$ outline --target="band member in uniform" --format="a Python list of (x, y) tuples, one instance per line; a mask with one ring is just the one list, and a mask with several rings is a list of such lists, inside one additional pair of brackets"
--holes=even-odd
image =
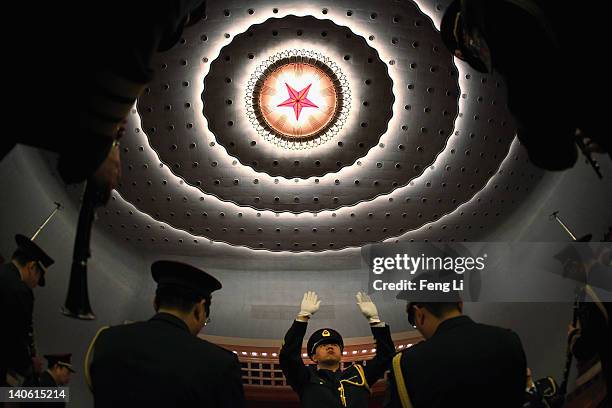
[(156, 261), (151, 268), (153, 278), (158, 284), (154, 301), (154, 307), (157, 314), (147, 321), (101, 329), (91, 343), (86, 358), (86, 377), (93, 391), (95, 406), (116, 408), (141, 406), (180, 407), (242, 407), (244, 398), (239, 361), (233, 353), (197, 337), (209, 319), (212, 293), (223, 286), (217, 279), (203, 271), (187, 264), (171, 261)]
[(554, 378), (550, 377), (542, 378), (534, 382), (532, 375), (531, 369), (527, 367), (527, 380), (525, 392), (525, 401), (522, 408), (557, 408), (563, 406), (563, 398), (558, 393), (559, 388)]
[[(510, 330), (477, 323), (462, 313), (463, 303), (457, 291), (406, 291), (399, 294), (397, 298), (409, 301), (406, 310), (410, 324), (422, 334), (425, 340), (397, 354), (393, 359), (387, 398), (385, 407), (422, 408), (452, 407), (491, 408), (516, 408), (522, 406), (526, 381), (526, 360), (520, 338)], [(449, 282), (458, 276), (453, 272), (449, 273), (431, 271), (417, 275), (414, 281), (425, 279), (429, 282)]]
[(578, 311), (578, 321), (576, 326), (570, 325), (568, 329), (568, 340), (572, 354), (579, 360), (589, 360), (599, 356), (604, 379), (606, 383), (606, 397), (600, 406), (605, 407), (612, 403), (612, 347), (609, 345), (612, 344), (612, 302), (602, 302), (597, 292), (603, 289), (594, 286), (586, 285), (584, 290), (585, 294), (585, 301), (580, 303)]
[(569, 380), (572, 357), (576, 357), (582, 364), (598, 358), (601, 363), (601, 369), (606, 386), (607, 394), (600, 406), (610, 406), (610, 391), (612, 387), (612, 334), (612, 323), (610, 317), (612, 313), (612, 303), (604, 301), (611, 298), (612, 290), (612, 250), (608, 245), (592, 244), (591, 245), (569, 246), (555, 256), (563, 265), (563, 274), (576, 282), (574, 309), (574, 315), (568, 329), (568, 350), (564, 375), (560, 388), (560, 393), (565, 396)]
[(331, 408), (339, 407), (364, 408), (368, 407), (368, 400), (371, 386), (383, 376), (388, 367), (395, 350), (390, 334), (389, 326), (380, 320), (376, 306), (366, 294), (361, 292), (357, 294), (357, 305), (370, 324), (372, 333), (376, 342), (376, 356), (365, 365), (354, 364), (344, 370), (339, 369), (344, 346), (342, 336), (335, 330), (328, 328), (319, 329), (310, 336), (307, 345), (307, 355), (316, 363), (316, 367), (305, 365), (302, 359), (302, 343), (310, 317), (319, 310), (320, 302), (315, 292), (306, 292), (303, 298), (299, 314), (286, 334), (279, 355), (280, 364), (287, 381), (299, 396), (303, 408)]
[[(71, 363), (71, 358), (72, 354), (50, 354), (43, 357), (48, 361), (48, 368), (39, 376), (38, 386), (46, 388), (59, 387), (64, 387), (68, 385), (71, 379), (71, 375), (75, 372)], [(66, 406), (65, 401), (53, 401), (50, 399), (47, 401), (42, 401), (27, 403), (22, 405), (29, 408), (62, 408)]]
[(54, 354), (44, 355), (44, 357), (48, 362), (48, 369), (41, 374), (39, 378), (39, 383), (41, 387), (67, 386), (70, 381), (71, 376), (75, 371), (71, 363), (71, 358), (72, 354), (68, 353), (69, 354)]
[(3, 329), (3, 333), (0, 337), (0, 386), (19, 386), (25, 383), (35, 384), (36, 373), (42, 369), (42, 362), (36, 354), (34, 343), (33, 322), (32, 317), (34, 301), (33, 289), (39, 286), (45, 286), (45, 276), (47, 269), (55, 262), (38, 245), (28, 238), (20, 234), (15, 237), (18, 249), (14, 252), (11, 262), (0, 265), (0, 324)]

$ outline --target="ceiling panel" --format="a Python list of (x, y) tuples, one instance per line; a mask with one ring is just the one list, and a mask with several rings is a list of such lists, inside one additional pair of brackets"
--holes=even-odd
[[(210, 4), (207, 19), (186, 31), (176, 47), (155, 57), (156, 77), (132, 111), (122, 149), (123, 179), (110, 207), (100, 216), (104, 226), (145, 247), (174, 246), (173, 252), (188, 252), (184, 232), (193, 246), (207, 241), (267, 251), (318, 251), (337, 250), (386, 240), (415, 239), (469, 239), (474, 233), (492, 229), (519, 204), (540, 179), (543, 173), (530, 165), (518, 143), (514, 142), (515, 126), (506, 106), (504, 82), (492, 75), (483, 76), (452, 57), (442, 44), (436, 27), (445, 6), (438, 2), (380, 1), (308, 2), (231, 1)], [(327, 139), (287, 145), (264, 132), (252, 116), (254, 79), (271, 72), (282, 54), (302, 58), (306, 53), (328, 62), (343, 79), (347, 111), (342, 126)]]

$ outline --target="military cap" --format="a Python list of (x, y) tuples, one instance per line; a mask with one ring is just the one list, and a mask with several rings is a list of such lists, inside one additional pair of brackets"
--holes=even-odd
[(344, 345), (343, 340), (341, 335), (336, 331), (330, 328), (323, 328), (314, 332), (310, 337), (307, 344), (307, 352), (310, 358), (315, 354), (315, 350), (319, 345), (330, 344), (338, 344), (343, 351)]
[(18, 250), (24, 254), (33, 261), (37, 262), (42, 272), (38, 284), (41, 287), (45, 286), (45, 276), (48, 267), (50, 267), (55, 261), (48, 255), (35, 243), (29, 238), (20, 234), (18, 234), (14, 237), (18, 247)]
[(72, 354), (68, 353), (64, 354), (48, 354), (43, 356), (48, 362), (48, 367), (51, 368), (55, 365), (57, 365), (68, 368), (71, 372), (75, 372), (71, 363), (71, 358)]
[(158, 284), (158, 289), (161, 289), (170, 287), (184, 290), (192, 292), (204, 297), (209, 297), (211, 293), (222, 288), (221, 283), (215, 278), (204, 271), (193, 266), (180, 262), (164, 260), (160, 260), (153, 263), (151, 267), (152, 277)]
[[(441, 23), (440, 28), (442, 39), (447, 48), (454, 54), (457, 51), (461, 51), (461, 59), (465, 61), (474, 69), (482, 73), (488, 73), (491, 69), (487, 66), (490, 62), (485, 62), (480, 58), (474, 55), (472, 51), (468, 48), (464, 42), (463, 33), (465, 22), (465, 16), (461, 14), (466, 12), (468, 8), (464, 7), (461, 0), (454, 0), (447, 8), (444, 13)], [(490, 59), (487, 49), (486, 59)]]

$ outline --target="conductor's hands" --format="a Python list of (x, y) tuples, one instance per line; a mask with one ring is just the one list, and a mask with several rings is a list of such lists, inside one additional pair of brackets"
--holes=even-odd
[(381, 322), (376, 305), (372, 301), (370, 297), (364, 292), (357, 292), (356, 297), (357, 305), (370, 324), (377, 324)]
[(301, 309), (298, 315), (298, 320), (308, 319), (315, 313), (319, 310), (320, 305), (320, 301), (316, 293), (309, 291), (304, 294), (301, 304)]

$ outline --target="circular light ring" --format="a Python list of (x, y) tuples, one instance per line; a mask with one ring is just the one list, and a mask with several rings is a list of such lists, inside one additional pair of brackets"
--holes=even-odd
[[(418, 237), (446, 236), (450, 240), (477, 237), (484, 225), (475, 223), (474, 215), (489, 212), (488, 221), (500, 220), (495, 213), (508, 214), (525, 197), (539, 179), (534, 177), (533, 172), (541, 172), (532, 168), (526, 173), (518, 175), (517, 165), (525, 165), (527, 157), (516, 141), (500, 167), (496, 168), (482, 192), (480, 183), (471, 197), (454, 195), (452, 185), (446, 188), (439, 188), (441, 180), (452, 184), (452, 180), (442, 178), (448, 170), (436, 163), (436, 168), (407, 188), (401, 188), (386, 196), (348, 208), (304, 214), (277, 213), (236, 206), (202, 193), (174, 175), (167, 166), (130, 166), (134, 162), (156, 163), (155, 151), (142, 151), (137, 147), (146, 141), (146, 136), (141, 132), (126, 138), (123, 148), (127, 153), (121, 157), (125, 176), (119, 189), (123, 198), (134, 205), (137, 209), (174, 228), (188, 232), (195, 237), (256, 249), (276, 251), (317, 251), (346, 248), (398, 237), (411, 230), (421, 228)], [(131, 210), (111, 207), (106, 212), (105, 223), (112, 224), (116, 232), (129, 235), (135, 240), (142, 239), (142, 230), (150, 234), (149, 227), (133, 226), (137, 231), (125, 227), (130, 225)], [(153, 169), (156, 180), (163, 182), (154, 190), (142, 196), (143, 188), (133, 188), (150, 177)], [(454, 169), (455, 176), (462, 174), (461, 159), (450, 157), (442, 161)], [(444, 223), (428, 224), (457, 209), (462, 202), (461, 213), (449, 216)], [(166, 243), (174, 233), (162, 230), (156, 239)], [(130, 115), (128, 129), (138, 126), (138, 114)], [(433, 231), (431, 225), (437, 224), (443, 231)], [(443, 204), (434, 204), (437, 198), (443, 199)], [(488, 220), (480, 218), (481, 223)]]
[[(181, 217), (168, 218), (155, 213), (144, 212), (141, 203), (115, 193), (102, 214), (100, 222), (110, 233), (118, 235), (133, 245), (141, 246), (148, 251), (166, 252), (179, 246), (181, 255), (201, 256), (208, 250), (217, 255), (220, 249), (235, 251), (250, 249), (258, 252), (277, 251), (310, 251), (314, 252), (354, 248), (369, 243), (362, 234), (353, 234), (353, 240), (341, 233), (346, 225), (341, 219), (334, 223), (312, 219), (296, 223), (296, 219), (289, 218), (285, 215), (279, 220), (275, 214), (257, 213), (249, 208), (237, 210), (243, 221), (240, 226), (252, 231), (260, 227), (269, 232), (278, 226), (283, 232), (264, 236), (237, 233), (239, 227), (231, 224), (236, 218), (236, 210), (219, 208), (225, 210), (226, 220), (221, 219), (212, 211), (219, 203), (212, 198), (208, 204), (209, 215), (205, 227), (212, 232), (203, 233), (203, 227), (194, 228), (184, 223)], [(535, 172), (536, 178), (512, 176), (517, 162), (524, 163), (528, 160), (525, 151), (516, 141), (499, 170), (490, 180), (489, 184), (471, 200), (457, 207), (457, 211), (421, 226), (400, 236), (390, 237), (384, 242), (392, 242), (413, 239), (417, 241), (480, 241), (490, 229), (485, 230), (470, 215), (477, 212), (500, 212), (507, 215), (529, 196), (529, 191), (535, 187), (545, 173), (541, 170), (531, 167), (530, 171)], [(305, 234), (297, 239), (292, 230), (296, 225), (308, 232), (313, 226), (319, 229), (316, 234)], [(498, 185), (521, 185), (520, 191), (492, 188)], [(221, 230), (225, 228), (234, 233), (231, 237)], [(336, 228), (334, 233), (329, 233), (329, 227)], [(488, 217), (499, 221), (504, 218)], [(189, 208), (191, 204), (186, 204), (185, 209)], [(318, 243), (315, 248), (311, 243)], [(376, 211), (370, 208), (365, 211)]]
[[(390, 121), (393, 117), (394, 93), (395, 85), (389, 74), (389, 67), (364, 37), (357, 35), (345, 26), (340, 26), (329, 20), (323, 20), (310, 16), (290, 15), (278, 18), (270, 18), (261, 23), (248, 26), (245, 31), (235, 35), (230, 42), (212, 53), (220, 52), (209, 64), (209, 71), (204, 73), (203, 90), (200, 94), (204, 116), (197, 131), (198, 137), (213, 141), (218, 147), (207, 152), (205, 159), (219, 163), (217, 170), (231, 164), (234, 160), (253, 169), (253, 178), (257, 178), (266, 191), (278, 190), (274, 177), (289, 179), (298, 178), (324, 177), (350, 167), (376, 147), (389, 128)], [(334, 143), (322, 143), (320, 138), (290, 145), (287, 140), (270, 134), (262, 135), (252, 124), (253, 117), (249, 118), (247, 108), (252, 110), (252, 101), (245, 101), (249, 84), (258, 68), (260, 72), (272, 63), (269, 59), (276, 54), (304, 49), (320, 54), (323, 61), (333, 68), (331, 61), (340, 68), (346, 82), (342, 84), (346, 92), (350, 82), (350, 91), (343, 94), (346, 121), (340, 129), (339, 120), (327, 133), (336, 132)], [(160, 112), (159, 98), (170, 94), (173, 88), (170, 75), (164, 75), (164, 82), (171, 85), (168, 91), (155, 87), (143, 99), (143, 103), (150, 103), (156, 113), (149, 115), (146, 108), (141, 110), (146, 127), (155, 126), (159, 128), (169, 121), (180, 121), (180, 111)], [(152, 135), (151, 144), (168, 164), (185, 159), (175, 155), (178, 151), (169, 151), (167, 144), (171, 140), (163, 135)], [(216, 191), (221, 199), (228, 199), (225, 189), (219, 189), (202, 179), (200, 171), (191, 171), (190, 166), (181, 164), (181, 174), (187, 181), (201, 180), (204, 191)], [(172, 67), (177, 76), (187, 74), (187, 83), (202, 83), (202, 73), (196, 69)], [(262, 208), (273, 208), (276, 202), (268, 199)], [(373, 102), (371, 106), (361, 105), (365, 98)], [(189, 97), (185, 88), (184, 98)], [(194, 155), (202, 154), (194, 150)]]
[[(262, 63), (254, 72), (247, 87), (246, 106), (247, 115), (253, 126), (264, 139), (284, 148), (297, 149), (310, 148), (328, 141), (338, 134), (344, 125), (350, 112), (351, 97), (348, 81), (340, 68), (335, 62), (319, 53), (308, 50), (288, 50), (274, 55)], [(322, 86), (313, 81), (305, 81), (317, 85), (321, 91), (329, 90), (329, 94), (319, 97), (324, 104), (318, 104), (317, 109), (327, 109), (317, 117), (304, 115), (298, 122), (298, 126), (291, 126), (290, 113), (273, 112), (273, 108), (279, 108), (277, 95), (283, 78), (290, 77), (293, 70), (301, 71), (300, 75), (318, 78)], [(292, 86), (286, 81), (287, 87)]]
[[(163, 220), (173, 226), (210, 239), (227, 242), (229, 237), (232, 245), (241, 245), (259, 249), (284, 250), (297, 251), (335, 249), (358, 245), (362, 242), (371, 242), (379, 240), (382, 234), (388, 237), (397, 236), (398, 228), (403, 228), (407, 231), (422, 225), (432, 220), (430, 213), (437, 210), (437, 214), (446, 214), (451, 209), (439, 211), (439, 205), (431, 206), (432, 200), (421, 206), (421, 200), (412, 199), (408, 209), (403, 200), (405, 196), (416, 198), (428, 191), (429, 183), (433, 187), (444, 181), (452, 185), (447, 176), (456, 173), (465, 164), (470, 171), (475, 154), (471, 155), (472, 160), (459, 159), (458, 155), (450, 155), (446, 152), (438, 158), (434, 171), (429, 172), (416, 180), (405, 188), (398, 188), (397, 191), (369, 202), (362, 203), (351, 208), (340, 209), (332, 214), (330, 211), (323, 211), (317, 214), (280, 214), (269, 211), (256, 212), (252, 208), (236, 206), (230, 203), (217, 200), (214, 192), (203, 194), (172, 174), (167, 167), (159, 163), (161, 171), (155, 170), (158, 158), (152, 149), (142, 149), (147, 142), (147, 137), (140, 129), (147, 131), (147, 128), (142, 128), (139, 118), (131, 124), (138, 134), (129, 136), (130, 145), (125, 144), (125, 149), (130, 151), (131, 159), (124, 161), (124, 186), (136, 186), (144, 180), (154, 180), (164, 179), (164, 187), (141, 196), (143, 189), (121, 187), (122, 194), (141, 211), (148, 213), (157, 220)], [(466, 140), (470, 144), (468, 135), (474, 126), (484, 121), (472, 121), (472, 115), (479, 114), (485, 104), (477, 103), (476, 97), (484, 88), (480, 89), (467, 82), (478, 83), (485, 79), (466, 68), (459, 69), (461, 88), (465, 93), (460, 100), (461, 110), (465, 115), (459, 117), (456, 126), (457, 131), (456, 136), (449, 139), (447, 149), (456, 148), (458, 153), (463, 151)], [(369, 217), (368, 213), (379, 214), (384, 209), (391, 214), (389, 230), (386, 234), (375, 233), (374, 229), (365, 236), (361, 233), (347, 234), (343, 227), (355, 225), (353, 219), (362, 220)], [(495, 199), (502, 197), (506, 204), (500, 206), (503, 213), (516, 205), (513, 198), (521, 199), (530, 183), (530, 178), (517, 180), (515, 176), (507, 185), (494, 186), (497, 190), (490, 187), (485, 190), (490, 196), (495, 191)], [(509, 170), (522, 168), (524, 161), (524, 155), (513, 155), (505, 160), (504, 174), (514, 174)], [(278, 226), (280, 231), (272, 236), (265, 234), (263, 246), (259, 246), (258, 239), (249, 234), (259, 226), (266, 230)], [(477, 199), (473, 196), (467, 204), (475, 212), (484, 210), (483, 205), (488, 205), (489, 200), (493, 211), (494, 200)], [(167, 55), (159, 62), (180, 61), (186, 51), (179, 47)], [(222, 33), (224, 29), (219, 26), (219, 21), (210, 18), (207, 27), (208, 33), (218, 32)], [(480, 175), (494, 174), (493, 161), (500, 162), (493, 157), (485, 162), (491, 170), (480, 168)], [(453, 196), (457, 198), (453, 203), (463, 203), (469, 198), (456, 196), (448, 190), (450, 196), (441, 196), (446, 203)], [(315, 224), (319, 227), (316, 234), (304, 234), (304, 228)], [(381, 51), (382, 59), (394, 58), (394, 54), (383, 46)], [(397, 223), (396, 215), (398, 210), (406, 212), (410, 217)], [(166, 201), (172, 198), (187, 203), (182, 206), (169, 206)], [(468, 218), (458, 216), (463, 214), (452, 214), (452, 221), (465, 227), (461, 220)], [(499, 93), (504, 94), (502, 89), (493, 96), (498, 99), (498, 108), (503, 105), (503, 96), (497, 98)], [(203, 218), (205, 210), (209, 215), (205, 222), (200, 222), (194, 219), (196, 215)], [(251, 172), (253, 169), (238, 166), (233, 169), (239, 172)], [(314, 250), (309, 247), (309, 242), (317, 242), (321, 245)], [(418, 211), (422, 211), (422, 221), (412, 218)], [(372, 28), (375, 38), (381, 38), (384, 34)], [(476, 191), (481, 187), (481, 180), (474, 180)], [(124, 205), (116, 210), (116, 216), (120, 217), (120, 210), (125, 209), (127, 215), (127, 210)], [(357, 32), (364, 36), (363, 27), (356, 26)], [(427, 232), (423, 229), (427, 237), (435, 236), (435, 231)], [(204, 131), (206, 138), (214, 141), (209, 132)], [(294, 239), (296, 235), (302, 237), (297, 239), (298, 247), (294, 247)], [(476, 130), (475, 136), (482, 137), (481, 130)], [(474, 236), (469, 230), (462, 233), (468, 236)], [(336, 243), (333, 248), (325, 246), (330, 242)], [(486, 157), (490, 157), (490, 149), (485, 149)], [(495, 79), (488, 78), (491, 85), (495, 85)], [(319, 222), (313, 222), (311, 217), (319, 217)], [(499, 112), (502, 118), (506, 117), (507, 112)], [(473, 222), (469, 218), (466, 225), (470, 227)], [(139, 112), (143, 112), (143, 107), (139, 102)], [(170, 169), (175, 172), (176, 167), (171, 164)], [(151, 167), (147, 167), (146, 162), (155, 164)], [(506, 153), (498, 150), (502, 158)], [(187, 44), (194, 40), (189, 36)], [(221, 150), (211, 149), (215, 154)], [(215, 10), (211, 10), (211, 15), (216, 15)], [(245, 197), (249, 195), (248, 191), (244, 190)], [(244, 234), (239, 234), (244, 226)], [(213, 56), (217, 48), (213, 47)], [(346, 23), (340, 18), (339, 23)], [(466, 81), (471, 74), (471, 81)], [(445, 172), (452, 168), (452, 173)], [(298, 233), (291, 232), (298, 228)], [(180, 135), (187, 139), (188, 135)], [(132, 164), (140, 164), (132, 168)], [(166, 187), (165, 179), (169, 181)], [(480, 140), (478, 146), (483, 144)], [(356, 213), (354, 219), (352, 212)], [(432, 227), (428, 225), (427, 231)], [(496, 182), (499, 176), (495, 176)], [(519, 194), (519, 184), (521, 189)]]
[[(303, 212), (345, 207), (383, 195), (419, 176), (445, 147), (458, 111), (459, 86), (457, 73), (449, 53), (445, 52), (438, 33), (431, 24), (422, 24), (416, 31), (407, 24), (398, 24), (385, 36), (418, 41), (421, 45), (406, 55), (404, 49), (384, 40), (383, 34), (369, 24), (353, 24), (335, 16), (334, 22), (308, 17), (289, 16), (271, 19), (266, 14), (257, 14), (259, 18), (241, 22), (234, 12), (229, 21), (231, 36), (224, 40), (228, 28), (214, 17), (216, 12), (213, 8), (203, 29), (185, 32), (186, 44), (159, 56), (157, 66), (168, 67), (159, 72), (156, 80), (141, 99), (138, 107), (150, 144), (158, 153), (162, 161), (187, 182), (222, 200), (262, 210)], [(244, 98), (246, 84), (257, 67), (275, 51), (289, 49), (296, 46), (317, 50), (334, 59), (351, 82), (352, 107), (348, 123), (334, 140), (313, 151), (281, 149), (260, 137), (246, 118)], [(406, 21), (423, 17), (411, 3), (406, 3), (398, 13)], [(389, 108), (388, 95), (396, 96), (392, 113)], [(458, 152), (465, 150), (464, 143), (452, 143)], [(511, 141), (511, 129), (504, 132), (504, 140)], [(191, 102), (191, 109), (182, 109), (182, 101)], [(491, 133), (499, 130), (482, 128), (474, 131)], [(186, 121), (194, 124), (193, 129), (185, 130)], [(176, 129), (169, 132), (164, 131), (171, 123)], [(199, 43), (203, 32), (208, 41)], [(368, 41), (370, 32), (378, 40)], [(482, 146), (488, 153), (494, 146)], [(285, 176), (300, 177), (299, 182)], [(357, 129), (348, 126), (356, 121)], [(444, 95), (448, 88), (453, 96)], [(383, 61), (396, 61), (392, 66)], [(206, 116), (198, 118), (202, 109)], [(202, 96), (202, 75), (205, 88)], [(191, 86), (182, 87), (183, 80)], [(425, 109), (430, 113), (418, 115)], [(456, 136), (448, 140), (460, 141)], [(231, 119), (233, 127), (226, 126)], [(156, 133), (148, 132), (154, 126)], [(427, 92), (430, 87), (436, 92)]]

